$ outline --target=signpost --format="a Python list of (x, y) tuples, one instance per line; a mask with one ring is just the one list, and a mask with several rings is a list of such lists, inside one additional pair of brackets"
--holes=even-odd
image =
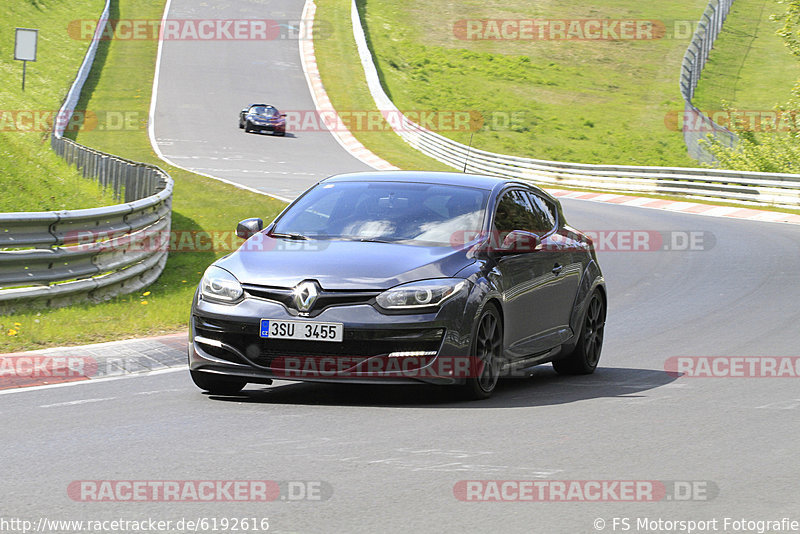
[(38, 37), (38, 29), (16, 28), (14, 59), (23, 61), (22, 91), (25, 91), (25, 85), (26, 67), (28, 61), (36, 61)]

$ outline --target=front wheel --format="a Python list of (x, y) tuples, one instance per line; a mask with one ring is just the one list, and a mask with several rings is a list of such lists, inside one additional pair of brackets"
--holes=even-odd
[(603, 340), (606, 315), (605, 303), (599, 291), (595, 290), (592, 294), (587, 307), (582, 324), (579, 339), (573, 351), (568, 355), (560, 359), (553, 361), (553, 366), (557, 373), (569, 375), (592, 374), (597, 367), (601, 352)]
[(478, 322), (478, 326), (473, 341), (473, 345), (469, 369), (476, 375), (468, 378), (464, 386), (465, 392), (469, 398), (478, 400), (490, 397), (495, 388), (499, 378), (500, 366), (503, 350), (503, 341), (502, 324), (499, 313), (494, 305), (488, 305), (484, 310)]
[(190, 375), (196, 386), (203, 390), (207, 391), (212, 394), (221, 395), (232, 395), (238, 393), (248, 383), (244, 380), (230, 377), (221, 376), (195, 371), (190, 371)]
[(245, 124), (244, 128), (246, 133), (248, 133), (252, 131), (251, 123), (248, 121), (246, 121)]

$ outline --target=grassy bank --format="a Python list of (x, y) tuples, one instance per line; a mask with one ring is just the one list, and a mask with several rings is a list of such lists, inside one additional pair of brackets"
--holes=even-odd
[(771, 110), (776, 105), (790, 100), (792, 87), (800, 80), (800, 61), (784, 46), (782, 38), (776, 34), (780, 24), (769, 19), (771, 15), (785, 11), (786, 7), (773, 0), (737, 0), (733, 5), (704, 70), (693, 101), (696, 106), (704, 110), (721, 110), (725, 103), (733, 109), (746, 110)]
[[(319, 70), (327, 93), (335, 109), (375, 112), (372, 116), (377, 116), (377, 108), (367, 86), (363, 70), (353, 38), (352, 27), (350, 19), (350, 2), (346, 0), (318, 0), (315, 19), (321, 22), (320, 27), (325, 27), (325, 32), (317, 32), (314, 41), (315, 53)], [(388, 123), (381, 121), (380, 125), (369, 131), (352, 131), (353, 135), (365, 146), (385, 160), (401, 168), (409, 170), (419, 169), (452, 171), (452, 168), (426, 156), (408, 145), (396, 134), (392, 131)]]
[[(90, 343), (180, 331), (186, 328), (192, 295), (204, 269), (225, 251), (171, 252), (164, 272), (156, 282), (141, 293), (119, 297), (102, 304), (84, 304), (53, 310), (32, 310), (0, 318), (0, 352), (35, 349), (47, 346)], [(156, 164), (165, 169), (175, 180), (172, 229), (178, 232), (232, 232), (238, 220), (257, 215), (269, 221), (284, 206), (281, 202), (165, 165), (153, 152), (142, 120), (139, 128), (107, 130), (94, 129), (77, 133), (78, 142), (134, 160)], [(132, 124), (148, 115), (157, 44), (151, 40), (104, 41), (81, 103), (85, 108), (128, 113)], [(161, 17), (165, 0), (121, 0), (114, 2), (111, 18), (132, 18), (157, 19)], [(234, 237), (227, 241), (235, 244), (241, 242)]]
[[(3, 22), (3, 30), (0, 34), (0, 76), (4, 82), (0, 86), (0, 100), (2, 107), (0, 114), (0, 212), (76, 209), (114, 204), (113, 196), (91, 181), (83, 178), (50, 150), (48, 139), (53, 118), (75, 76), (89, 43), (70, 38), (67, 34), (67, 22), (76, 19), (90, 19), (99, 15), (104, 4), (104, 0), (43, 0), (29, 1), (17, 0), (12, 2), (0, 2), (0, 18)], [(35, 28), (39, 30), (37, 61), (28, 63), (25, 92), (21, 87), (23, 63), (13, 59), (15, 27)]]
[[(466, 2), (455, 5), (446, 0), (359, 0), (358, 4), (384, 87), (401, 110), (461, 110), (482, 112), (487, 119), (483, 128), (475, 135), (474, 146), (497, 152), (548, 159), (594, 163), (696, 166), (687, 155), (680, 133), (665, 125), (665, 117), (683, 107), (676, 85), (680, 62), (691, 34), (683, 28), (700, 17), (706, 2), (672, 0), (655, 4), (618, 0), (587, 8), (584, 2), (539, 3), (534, 6), (525, 0)], [(652, 19), (667, 32), (662, 38), (638, 40), (465, 40), (457, 28), (461, 19)], [(336, 28), (347, 14), (346, 26), (349, 30), (349, 0), (319, 0), (317, 14), (322, 21), (332, 17)], [(321, 43), (322, 47), (338, 48), (341, 65), (359, 61), (338, 38), (335, 44)], [(332, 99), (341, 97), (326, 68), (325, 55), (320, 56), (321, 73)], [(468, 132), (439, 132), (463, 144), (469, 140)]]

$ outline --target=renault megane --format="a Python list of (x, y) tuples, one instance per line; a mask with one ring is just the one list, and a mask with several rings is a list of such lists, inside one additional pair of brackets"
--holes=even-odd
[(486, 398), (493, 392), (499, 378), (549, 361), (560, 374), (588, 374), (596, 369), (602, 348), (607, 301), (605, 283), (590, 239), (567, 224), (559, 201), (531, 184), (495, 177), (449, 173), (398, 171), (344, 174), (324, 179), (297, 199), (266, 227), (257, 217), (238, 223), (237, 236), (247, 239), (237, 251), (213, 263), (204, 273), (191, 308), (190, 373), (197, 386), (212, 393), (234, 394), (248, 383), (270, 383), (275, 379), (324, 382), (423, 383), (459, 386), (470, 398)]

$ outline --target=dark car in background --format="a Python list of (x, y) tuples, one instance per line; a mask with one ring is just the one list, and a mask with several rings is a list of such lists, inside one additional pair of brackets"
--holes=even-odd
[(281, 113), (276, 107), (265, 104), (252, 104), (240, 110), (239, 117), (239, 128), (245, 130), (245, 132), (258, 131), (269, 131), (279, 136), (284, 136), (286, 132), (286, 115)]
[(602, 348), (607, 300), (604, 280), (590, 239), (566, 223), (559, 201), (530, 184), (493, 177), (450, 173), (399, 171), (344, 174), (324, 179), (292, 203), (265, 229), (261, 219), (248, 219), (238, 224), (237, 235), (248, 240), (235, 252), (216, 261), (205, 271), (192, 305), (189, 353), (190, 373), (197, 386), (212, 393), (233, 394), (249, 383), (271, 383), (273, 379), (327, 382), (458, 385), (471, 398), (489, 397), (500, 376), (518, 374), (535, 365), (551, 362), (559, 374), (588, 374), (596, 369)]

